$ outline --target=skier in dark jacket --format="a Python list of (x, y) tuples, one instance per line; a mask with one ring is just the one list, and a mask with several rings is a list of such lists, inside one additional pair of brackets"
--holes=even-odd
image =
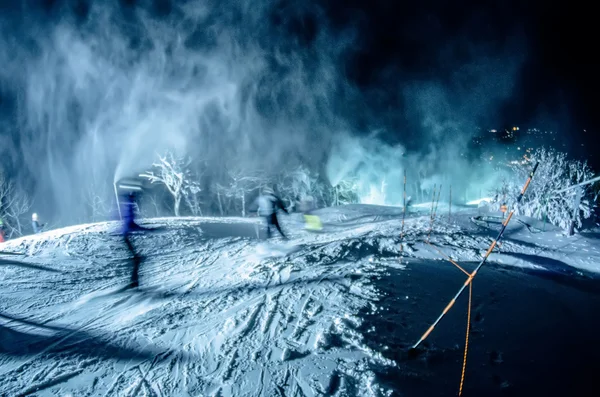
[(267, 238), (271, 238), (271, 227), (275, 227), (284, 239), (288, 239), (286, 235), (284, 234), (278, 221), (277, 214), (278, 210), (282, 210), (287, 214), (289, 214), (280, 198), (276, 196), (273, 190), (268, 188), (265, 188), (257, 199), (256, 203), (258, 207), (258, 215), (265, 218), (267, 225)]
[(135, 194), (131, 193), (126, 195), (121, 205), (122, 227), (121, 232), (128, 249), (133, 256), (132, 263), (132, 273), (130, 283), (130, 287), (134, 288), (139, 286), (139, 267), (142, 259), (135, 250), (131, 241), (131, 232), (144, 229), (135, 223), (136, 208), (136, 199)]

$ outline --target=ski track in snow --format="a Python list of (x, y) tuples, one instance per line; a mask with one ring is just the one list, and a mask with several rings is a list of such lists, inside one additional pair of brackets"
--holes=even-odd
[[(151, 235), (133, 238), (145, 259), (141, 266), (142, 290), (116, 292), (127, 280), (129, 269), (126, 252), (115, 236), (71, 235), (66, 241), (40, 242), (27, 247), (31, 260), (47, 262), (60, 273), (35, 273), (19, 267), (2, 269), (4, 285), (1, 313), (35, 313), (28, 320), (33, 325), (25, 326), (18, 320), (0, 323), (27, 336), (39, 336), (42, 347), (36, 353), (1, 357), (2, 392), (11, 395), (62, 395), (69, 392), (79, 395), (203, 395), (226, 396), (261, 395), (319, 395), (330, 382), (322, 368), (336, 369), (338, 360), (355, 361), (369, 356), (368, 352), (337, 346), (332, 348), (321, 340), (325, 332), (342, 332), (335, 327), (335, 320), (365, 305), (360, 297), (350, 301), (345, 297), (349, 282), (344, 279), (350, 269), (343, 260), (325, 266), (305, 263), (300, 265), (292, 259), (261, 257), (255, 254), (256, 242), (238, 238), (202, 239), (186, 244), (184, 231), (174, 230), (169, 238), (153, 239)], [(108, 355), (96, 350), (115, 350)], [(44, 324), (52, 324), (53, 329), (45, 329)], [(350, 334), (349, 340), (359, 336)]]
[[(399, 256), (399, 218), (395, 212), (392, 216), (339, 214), (337, 227), (331, 233), (315, 234), (304, 232), (293, 233), (293, 243), (303, 246), (301, 250), (282, 257), (257, 252), (258, 241), (239, 237), (203, 238), (199, 220), (153, 220), (155, 224), (169, 226), (165, 231), (134, 236), (134, 243), (144, 258), (140, 270), (142, 286), (139, 291), (118, 291), (129, 278), (128, 253), (118, 236), (109, 235), (109, 224), (88, 225), (8, 242), (2, 248), (29, 254), (19, 260), (46, 266), (56, 273), (17, 266), (0, 266), (2, 286), (0, 305), (0, 329), (13, 339), (1, 342), (0, 367), (0, 394), (51, 396), (256, 396), (387, 395), (385, 388), (377, 385), (368, 363), (393, 367), (397, 364), (367, 347), (359, 330), (359, 310), (375, 305), (380, 296), (370, 282), (391, 267), (403, 269), (396, 259), (385, 263), (384, 258)], [(432, 243), (455, 260), (479, 259), (489, 244), (490, 236), (471, 236), (475, 226), (437, 221), (432, 234)], [(429, 223), (429, 217), (408, 218), (405, 228), (405, 252), (409, 255), (440, 259), (440, 255), (425, 244)], [(505, 241), (494, 255), (508, 260), (504, 252), (540, 253), (549, 240), (534, 236), (527, 241)], [(591, 258), (589, 264), (598, 259), (598, 248), (582, 241), (572, 244), (572, 249)], [(555, 252), (563, 258), (570, 253), (555, 246)]]

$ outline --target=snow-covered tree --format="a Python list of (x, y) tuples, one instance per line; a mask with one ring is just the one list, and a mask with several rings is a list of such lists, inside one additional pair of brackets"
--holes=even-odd
[(23, 225), (25, 215), (29, 213), (32, 205), (32, 202), (28, 194), (16, 186), (14, 182), (8, 179), (0, 169), (0, 217), (3, 221), (4, 227), (7, 233), (7, 237), (18, 236), (23, 235)]
[(359, 184), (356, 178), (350, 177), (343, 179), (334, 186), (332, 188), (332, 205), (335, 206), (355, 203), (359, 202), (358, 192), (359, 190)]
[(324, 186), (319, 179), (318, 174), (311, 172), (305, 165), (301, 165), (291, 170), (280, 174), (277, 183), (277, 187), (282, 199), (283, 200), (291, 205), (298, 199), (316, 202), (317, 198), (323, 195)]
[(227, 196), (227, 194), (228, 188), (222, 185), (217, 183), (215, 187), (216, 192), (217, 196), (217, 202), (219, 210), (221, 216), (224, 216), (225, 214), (224, 200)]
[[(491, 191), (492, 202), (490, 204), (490, 209), (495, 210), (500, 210), (502, 206), (508, 204), (509, 199), (514, 195), (514, 192), (517, 187), (517, 181), (515, 180), (515, 176), (518, 172), (512, 170), (512, 166), (510, 172), (510, 177), (504, 175), (500, 180), (500, 184), (496, 188)], [(511, 206), (513, 202), (514, 204), (514, 200), (510, 200)]]
[[(151, 216), (159, 217), (160, 215), (160, 211), (161, 207), (159, 199), (157, 195), (155, 194), (151, 194), (146, 197), (146, 200), (148, 204), (147, 208), (152, 208), (152, 212), (149, 211), (151, 210), (146, 210), (149, 212), (147, 212), (145, 217), (153, 217)], [(152, 214), (154, 215), (150, 215), (150, 213)]]
[(203, 203), (201, 195), (205, 193), (201, 187), (200, 181), (206, 171), (205, 164), (195, 161), (191, 169), (191, 179), (193, 183), (188, 184), (186, 189), (184, 189), (184, 199), (192, 215), (197, 216), (202, 216), (203, 214), (202, 207)]
[(241, 167), (232, 167), (228, 173), (229, 179), (228, 183), (224, 185), (218, 185), (217, 188), (220, 210), (223, 211), (222, 195), (233, 200), (239, 200), (241, 207), (241, 213), (244, 218), (247, 212), (247, 196), (251, 193), (260, 191), (261, 187), (269, 186), (271, 183), (270, 179), (263, 173), (257, 171), (253, 172)]
[(202, 216), (202, 207), (201, 209), (202, 202), (200, 198), (200, 193), (201, 195), (202, 190), (198, 184), (190, 185), (189, 188), (185, 190), (184, 198), (193, 216)]
[(188, 194), (199, 191), (200, 187), (198, 182), (190, 168), (191, 162), (191, 158), (186, 156), (180, 157), (176, 157), (172, 152), (168, 152), (163, 156), (158, 156), (158, 160), (152, 166), (153, 170), (140, 175), (146, 178), (152, 183), (159, 183), (165, 186), (173, 198), (173, 208), (175, 216), (180, 216), (180, 208), (182, 199), (185, 199)]
[[(541, 148), (536, 151), (528, 158), (520, 162), (512, 163), (510, 177), (506, 178), (500, 187), (493, 192), (493, 204), (497, 207), (505, 203), (511, 208), (515, 208), (515, 214), (523, 215), (545, 220), (572, 233), (575, 226), (581, 228), (583, 220), (591, 217), (594, 206), (593, 188), (590, 184), (560, 192), (564, 189), (592, 178), (593, 174), (587, 163), (568, 159), (566, 154), (552, 149)], [(520, 204), (515, 207), (517, 197), (533, 166), (538, 160), (540, 164), (527, 191)]]
[(107, 186), (106, 184), (99, 184), (95, 182), (91, 182), (84, 191), (84, 199), (87, 205), (89, 220), (96, 222), (106, 219), (109, 215), (111, 207), (115, 203), (110, 201), (113, 197), (113, 194)]

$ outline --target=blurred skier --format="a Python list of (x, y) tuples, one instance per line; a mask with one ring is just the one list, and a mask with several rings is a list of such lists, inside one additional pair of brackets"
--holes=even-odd
[(134, 193), (129, 193), (123, 197), (123, 200), (121, 204), (121, 213), (123, 222), (122, 229), (122, 234), (127, 235), (131, 232), (142, 228), (135, 222), (136, 214), (136, 197)]
[(132, 193), (125, 196), (123, 202), (121, 203), (122, 227), (121, 232), (129, 252), (133, 255), (132, 264), (132, 271), (130, 283), (130, 287), (134, 288), (139, 286), (139, 268), (142, 259), (135, 250), (131, 241), (131, 232), (145, 229), (135, 223), (136, 209), (135, 211), (136, 203), (136, 196)]
[(412, 196), (408, 196), (406, 199), (406, 208), (408, 211), (411, 207), (413, 203)]
[(259, 216), (261, 216), (265, 218), (267, 226), (267, 238), (271, 238), (271, 228), (274, 226), (284, 239), (287, 240), (288, 238), (283, 232), (277, 218), (277, 212), (281, 210), (288, 214), (289, 214), (285, 207), (283, 202), (279, 197), (275, 195), (274, 190), (269, 188), (264, 188), (256, 201), (258, 208), (257, 212)]
[(40, 224), (39, 221), (37, 213), (33, 213), (32, 216), (32, 227), (34, 234), (41, 233), (43, 228), (46, 225), (44, 224)]
[(296, 207), (298, 212), (302, 214), (303, 219), (306, 230), (322, 230), (322, 224), (320, 218), (311, 212), (315, 209), (314, 200), (312, 197), (306, 197), (302, 198), (298, 197)]

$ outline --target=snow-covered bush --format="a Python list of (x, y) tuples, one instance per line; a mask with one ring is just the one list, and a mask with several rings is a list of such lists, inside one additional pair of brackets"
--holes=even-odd
[[(572, 233), (574, 226), (581, 227), (583, 220), (591, 217), (594, 205), (593, 185), (586, 185), (561, 192), (559, 191), (592, 178), (593, 174), (587, 163), (568, 159), (566, 154), (552, 149), (541, 148), (537, 150), (528, 158), (520, 162), (510, 164), (509, 176), (504, 179), (501, 185), (493, 193), (493, 203), (496, 208), (505, 203), (509, 209), (514, 208), (517, 215), (523, 215), (545, 220)], [(539, 160), (539, 166), (526, 193), (521, 202), (515, 207), (517, 198), (534, 165)]]

